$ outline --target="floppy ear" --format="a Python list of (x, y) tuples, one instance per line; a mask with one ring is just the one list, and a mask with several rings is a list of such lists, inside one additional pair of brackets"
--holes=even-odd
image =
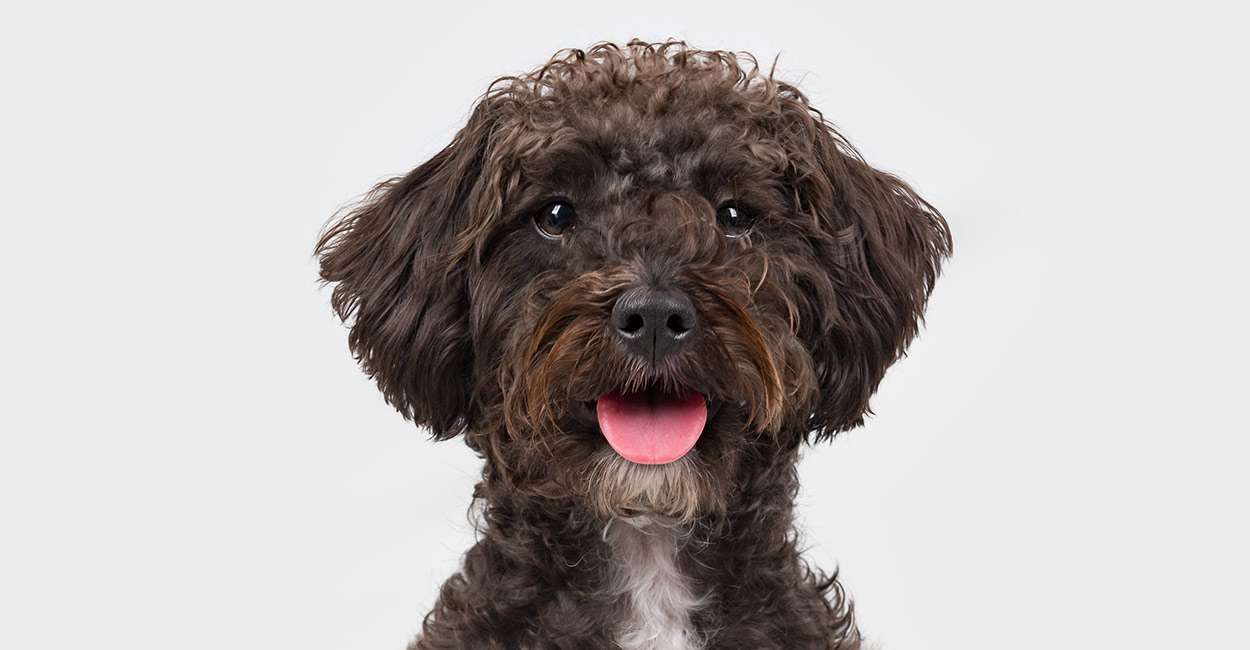
[(334, 284), (332, 306), (345, 323), (354, 316), (348, 343), (367, 374), (374, 378), (388, 402), (414, 423), (430, 427), (435, 438), (447, 439), (464, 430), (472, 417), (473, 352), (469, 335), (468, 302), (463, 256), (456, 246), (457, 235), (469, 227), (474, 209), (470, 204), (480, 178), (492, 121), (484, 102), (448, 147), (408, 174), (378, 184), (361, 203), (328, 225), (316, 248), (322, 281)]
[(953, 248), (949, 228), (940, 213), (899, 178), (869, 166), (849, 143), (803, 101), (802, 106), (807, 122), (807, 156), (802, 156), (812, 166), (795, 181), (804, 211), (812, 215), (820, 232), (811, 240), (825, 277), (809, 281), (810, 304), (818, 312), (806, 320), (801, 334), (811, 349), (818, 382), (817, 396), (808, 427), (820, 439), (860, 425), (869, 410), (869, 400), (887, 370), (902, 354), (919, 329), (927, 301), (943, 261)]

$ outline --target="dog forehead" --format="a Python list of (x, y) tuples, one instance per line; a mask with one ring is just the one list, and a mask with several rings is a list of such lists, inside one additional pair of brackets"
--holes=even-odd
[(785, 157), (782, 146), (760, 131), (716, 110), (649, 112), (635, 106), (606, 106), (593, 110), (568, 111), (558, 122), (535, 134), (542, 142), (517, 158), (524, 180), (554, 190), (593, 195), (614, 204), (643, 193), (659, 190), (667, 191), (694, 190), (709, 194), (728, 185), (773, 180), (781, 174)]

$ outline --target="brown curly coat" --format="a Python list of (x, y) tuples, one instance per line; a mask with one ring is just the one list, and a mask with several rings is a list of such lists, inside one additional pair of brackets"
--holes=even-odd
[[(350, 346), (392, 405), (441, 440), (461, 434), (486, 462), (474, 499), (481, 510), (480, 541), (465, 555), (463, 571), (448, 579), (413, 648), (859, 648), (849, 603), (834, 579), (808, 569), (797, 552), (792, 513), (800, 446), (861, 424), (878, 382), (915, 335), (942, 259), (950, 253), (950, 233), (941, 215), (898, 178), (870, 167), (796, 88), (763, 73), (748, 55), (694, 50), (679, 42), (635, 43), (561, 52), (538, 71), (495, 81), (451, 144), (409, 174), (383, 183), (328, 228), (318, 244), (323, 280), (335, 283), (332, 306), (351, 324)], [(695, 448), (675, 463), (648, 466), (626, 462), (606, 445), (593, 417), (593, 402), (609, 390), (647, 385), (694, 386), (708, 398), (709, 420)], [(660, 362), (632, 356), (608, 333), (611, 308), (621, 294), (637, 287), (660, 287), (690, 296), (700, 327), (681, 353)], [(546, 237), (534, 227), (534, 213), (555, 198), (577, 206), (577, 224), (560, 238)], [(754, 218), (749, 231), (727, 233), (717, 227), (717, 208), (729, 202)], [(672, 584), (651, 590), (636, 563), (652, 561)]]

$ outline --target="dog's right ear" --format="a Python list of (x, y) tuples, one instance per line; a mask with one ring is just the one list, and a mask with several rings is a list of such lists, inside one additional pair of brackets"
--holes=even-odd
[(322, 281), (335, 284), (331, 304), (344, 323), (352, 319), (348, 343), (366, 373), (375, 379), (387, 401), (413, 422), (429, 427), (436, 439), (446, 439), (464, 431), (472, 418), (473, 352), (470, 338), (464, 256), (456, 241), (474, 219), (474, 204), (488, 204), (476, 195), (493, 119), (484, 101), (449, 146), (408, 174), (380, 183), (356, 206), (330, 222), (316, 246)]

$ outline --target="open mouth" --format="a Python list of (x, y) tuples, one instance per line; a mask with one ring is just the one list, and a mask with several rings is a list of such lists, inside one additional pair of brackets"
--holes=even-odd
[(700, 392), (687, 388), (673, 393), (654, 386), (637, 392), (612, 391), (600, 397), (595, 405), (599, 426), (610, 446), (624, 458), (634, 463), (651, 465), (666, 464), (680, 459), (693, 447), (702, 433), (708, 417), (707, 401)]

